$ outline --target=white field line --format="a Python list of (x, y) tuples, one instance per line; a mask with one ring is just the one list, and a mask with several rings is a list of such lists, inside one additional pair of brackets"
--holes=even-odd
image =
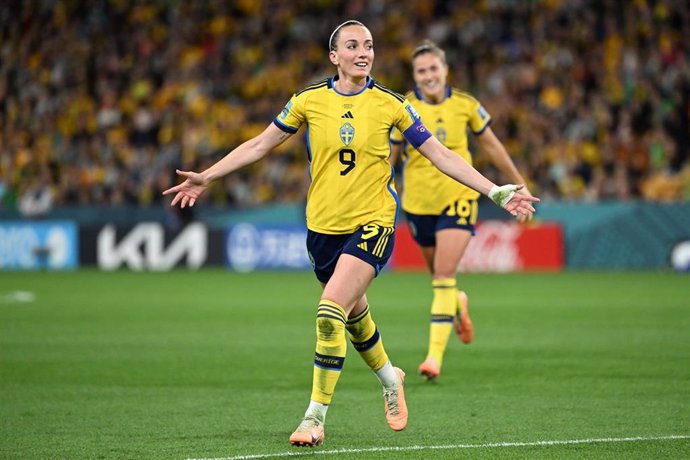
[(0, 304), (4, 304), (27, 303), (34, 302), (36, 297), (34, 293), (29, 291), (11, 291), (9, 292), (0, 292)]
[(328, 455), (388, 452), (400, 452), (430, 450), (484, 449), (491, 448), (518, 447), (550, 446), (604, 443), (641, 442), (647, 441), (676, 440), (690, 439), (690, 435), (669, 435), (665, 436), (648, 436), (613, 438), (594, 438), (567, 440), (549, 440), (526, 442), (501, 442), (478, 444), (463, 444), (418, 446), (393, 446), (351, 449), (319, 450), (293, 451), (278, 453), (240, 455), (231, 457), (186, 459), (189, 460), (248, 460), (313, 455)]

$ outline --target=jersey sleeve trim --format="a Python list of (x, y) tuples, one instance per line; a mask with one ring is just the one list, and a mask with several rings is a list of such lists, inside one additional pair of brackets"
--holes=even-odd
[(276, 118), (272, 121), (278, 128), (285, 132), (292, 134), (296, 133), (298, 130), (298, 128), (294, 128), (289, 126), (282, 123)]
[(491, 124), (493, 119), (489, 118), (485, 125), (478, 131), (473, 131), (473, 134), (476, 135), (481, 135)]

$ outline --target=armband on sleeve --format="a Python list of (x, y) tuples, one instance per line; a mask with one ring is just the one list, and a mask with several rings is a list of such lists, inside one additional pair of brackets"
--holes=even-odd
[(422, 120), (417, 119), (410, 127), (403, 132), (403, 135), (409, 144), (416, 149), (418, 147), (431, 137), (431, 134), (425, 126), (421, 121)]

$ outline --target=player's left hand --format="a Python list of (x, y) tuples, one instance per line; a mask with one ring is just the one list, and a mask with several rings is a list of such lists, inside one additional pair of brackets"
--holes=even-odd
[(524, 188), (524, 185), (507, 184), (502, 186), (494, 186), (488, 194), (489, 198), (497, 204), (502, 207), (512, 215), (518, 218), (523, 217), (530, 220), (532, 216), (536, 211), (532, 204), (540, 201), (540, 199), (529, 194), (516, 193)]
[[(518, 222), (523, 223), (525, 223), (532, 220), (533, 216), (533, 213), (531, 213), (527, 215), (525, 214), (519, 214), (517, 217)], [(520, 194), (529, 197), (534, 197), (525, 185), (523, 188), (517, 191), (517, 194)]]

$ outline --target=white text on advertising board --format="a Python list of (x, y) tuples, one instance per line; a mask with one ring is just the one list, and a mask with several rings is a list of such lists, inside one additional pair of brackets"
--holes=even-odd
[(99, 232), (97, 240), (97, 255), (99, 269), (112, 270), (124, 267), (139, 271), (144, 270), (169, 270), (186, 259), (185, 267), (196, 269), (202, 266), (207, 257), (207, 230), (204, 224), (194, 223), (187, 225), (166, 247), (164, 227), (158, 223), (141, 223), (130, 229), (120, 241), (116, 241), (116, 228), (112, 225), (107, 225)]

